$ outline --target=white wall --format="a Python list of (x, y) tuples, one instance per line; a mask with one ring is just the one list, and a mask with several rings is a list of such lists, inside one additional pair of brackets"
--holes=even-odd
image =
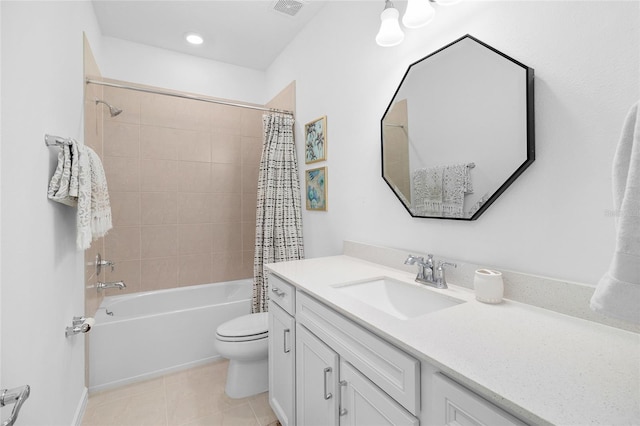
[[(1, 127), (2, 154), (0, 166), (3, 185), (1, 189), (2, 268), (0, 277), (2, 285), (1, 325), (2, 351), (1, 356), (2, 386), (11, 388), (28, 384), (32, 387), (31, 397), (23, 406), (18, 423), (22, 425), (72, 425), (84, 392), (84, 337), (64, 338), (64, 331), (74, 316), (84, 313), (83, 252), (75, 249), (75, 209), (48, 201), (46, 194), (49, 179), (55, 167), (57, 150), (45, 147), (42, 135), (49, 133), (81, 139), (83, 135), (83, 31), (87, 31), (96, 53), (99, 32), (90, 2), (25, 2), (1, 1), (2, 66), (1, 79)], [(12, 405), (2, 410), (2, 419), (9, 415)]]
[(261, 104), (266, 103), (265, 93), (266, 79), (265, 72), (219, 62), (105, 36), (102, 41), (102, 52), (104, 60), (99, 64), (104, 77), (136, 83), (221, 98)]
[[(614, 221), (604, 213), (611, 208), (611, 162), (627, 110), (640, 96), (640, 2), (530, 2), (526, 1), (466, 2), (438, 9), (435, 21), (425, 28), (406, 31), (405, 43), (393, 48), (379, 48), (374, 41), (382, 5), (381, 1), (330, 2), (267, 70), (268, 98), (293, 79), (297, 89), (297, 141), (301, 141), (303, 124), (325, 114), (328, 118), (328, 212), (303, 212), (306, 255), (310, 257), (340, 253), (343, 239), (413, 250), (513, 270), (593, 284), (606, 270), (614, 248)], [(467, 33), (472, 35), (535, 69), (536, 161), (476, 222), (465, 222), (411, 218), (381, 178), (379, 121), (408, 65)], [(303, 145), (298, 143), (298, 159), (303, 159)], [(402, 14), (405, 6), (397, 2)]]

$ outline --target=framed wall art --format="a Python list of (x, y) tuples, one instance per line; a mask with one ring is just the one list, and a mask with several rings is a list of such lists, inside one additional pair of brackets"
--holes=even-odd
[(315, 120), (305, 124), (305, 163), (308, 164), (326, 160), (327, 134), (327, 120), (326, 115)]
[(327, 167), (322, 167), (320, 168), (310, 169), (305, 171), (305, 187), (306, 209), (308, 210), (327, 211)]

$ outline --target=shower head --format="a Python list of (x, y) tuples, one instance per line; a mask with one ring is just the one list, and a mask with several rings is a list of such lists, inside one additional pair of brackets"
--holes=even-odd
[(106, 102), (102, 100), (96, 98), (95, 101), (96, 105), (100, 103), (104, 104), (105, 105), (109, 108), (111, 118), (112, 117), (114, 117), (118, 115), (123, 112), (123, 110), (113, 106)]

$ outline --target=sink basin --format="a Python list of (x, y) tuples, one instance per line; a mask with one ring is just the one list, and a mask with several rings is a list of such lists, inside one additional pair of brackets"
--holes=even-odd
[(413, 318), (457, 305), (463, 302), (436, 293), (416, 285), (385, 277), (357, 283), (335, 286), (336, 290), (395, 317), (404, 320)]

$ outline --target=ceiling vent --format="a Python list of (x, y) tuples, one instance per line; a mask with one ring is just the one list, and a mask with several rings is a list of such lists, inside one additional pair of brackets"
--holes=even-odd
[(293, 17), (299, 12), (303, 5), (303, 3), (299, 1), (293, 0), (278, 0), (273, 4), (273, 9), (277, 12)]

